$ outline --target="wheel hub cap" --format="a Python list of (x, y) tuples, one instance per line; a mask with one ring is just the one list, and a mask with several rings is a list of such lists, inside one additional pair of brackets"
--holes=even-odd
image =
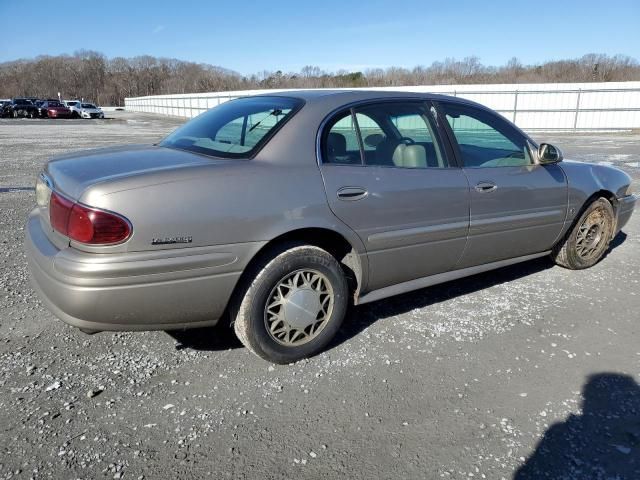
[(333, 291), (331, 285), (325, 276), (316, 270), (305, 269), (296, 271), (287, 275), (277, 283), (268, 296), (264, 315), (265, 325), (271, 337), (279, 343), (288, 346), (294, 346), (303, 344), (315, 338), (325, 327), (331, 315), (334, 300)]
[(288, 296), (283, 305), (283, 318), (291, 327), (299, 329), (304, 329), (316, 321), (318, 313), (321, 307), (320, 300), (320, 295), (316, 291), (306, 288), (296, 290)]

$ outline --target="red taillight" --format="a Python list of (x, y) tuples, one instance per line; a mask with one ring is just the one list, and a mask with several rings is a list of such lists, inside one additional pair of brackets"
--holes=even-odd
[(53, 229), (67, 236), (67, 226), (70, 213), (73, 206), (73, 202), (52, 191), (50, 199), (49, 209), (50, 217), (50, 222)]
[(57, 193), (53, 191), (50, 202), (50, 221), (53, 228), (60, 233), (78, 242), (97, 245), (118, 243), (127, 239), (131, 232), (130, 226), (127, 220), (120, 216), (109, 212), (88, 207), (68, 200)]

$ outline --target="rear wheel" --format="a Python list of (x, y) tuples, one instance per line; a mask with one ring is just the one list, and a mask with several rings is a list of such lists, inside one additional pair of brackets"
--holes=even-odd
[(257, 265), (252, 275), (241, 288), (231, 309), (235, 332), (242, 343), (255, 354), (271, 362), (284, 364), (314, 355), (322, 350), (336, 334), (346, 313), (348, 293), (347, 284), (340, 265), (333, 256), (324, 250), (314, 246), (289, 244), (281, 247), (265, 260)]
[(615, 229), (615, 217), (612, 205), (609, 201), (602, 197), (593, 201), (584, 211), (570, 232), (557, 244), (552, 253), (552, 257), (557, 264), (570, 269), (583, 269), (593, 266), (599, 261), (607, 250)]

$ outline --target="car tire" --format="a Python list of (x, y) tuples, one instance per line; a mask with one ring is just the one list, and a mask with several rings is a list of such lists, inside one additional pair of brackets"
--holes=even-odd
[(554, 248), (552, 252), (552, 258), (557, 264), (566, 268), (575, 270), (588, 268), (596, 264), (605, 254), (613, 237), (615, 226), (615, 215), (612, 205), (607, 199), (599, 197), (588, 205), (572, 228)]
[(32, 110), (33, 111), (30, 111), (29, 117), (32, 119), (38, 118), (38, 116), (37, 112)]
[(293, 243), (279, 246), (250, 269), (231, 303), (230, 313), (236, 335), (249, 350), (263, 359), (279, 364), (285, 364), (315, 355), (324, 349), (340, 328), (348, 307), (348, 286), (340, 264), (330, 253), (316, 246)]

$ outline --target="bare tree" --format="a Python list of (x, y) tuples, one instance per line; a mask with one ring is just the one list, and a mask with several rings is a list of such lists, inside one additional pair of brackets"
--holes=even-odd
[(396, 67), (369, 69), (363, 72), (342, 70), (330, 73), (312, 65), (304, 66), (300, 72), (264, 71), (247, 76), (216, 66), (145, 55), (127, 59), (120, 57), (109, 59), (99, 52), (81, 49), (72, 55), (42, 56), (27, 60), (21, 59), (0, 64), (0, 98), (23, 96), (55, 97), (59, 91), (66, 98), (84, 98), (101, 104), (122, 105), (125, 97), (178, 93), (190, 93), (267, 88), (375, 87), (389, 86), (485, 83), (589, 82), (640, 80), (640, 65), (636, 59), (622, 55), (611, 56), (592, 53), (577, 59), (555, 60), (536, 65), (524, 65), (515, 56), (500, 67), (483, 65), (477, 56), (468, 56), (461, 60), (450, 57), (427, 66), (417, 66), (411, 69)]

